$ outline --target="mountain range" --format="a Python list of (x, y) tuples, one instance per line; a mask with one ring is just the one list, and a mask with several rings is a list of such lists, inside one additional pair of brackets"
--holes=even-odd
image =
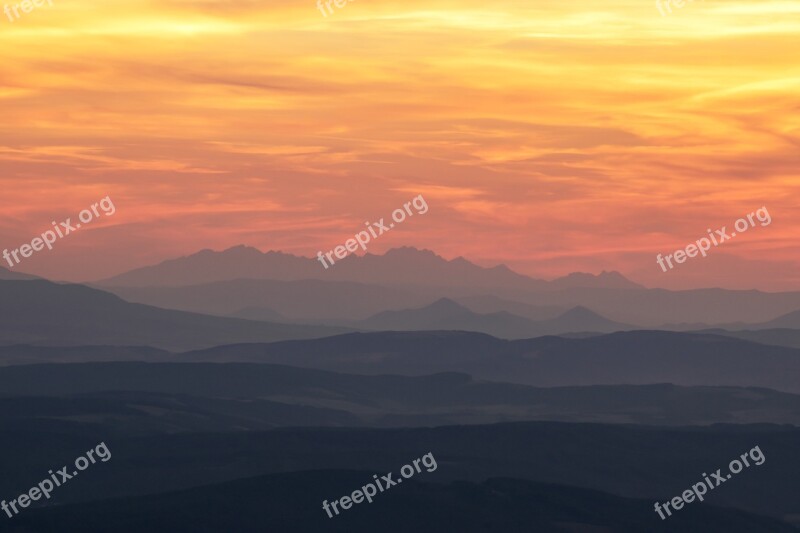
[[(410, 248), (393, 249), (382, 255), (351, 256), (326, 270), (315, 260), (272, 251), (264, 253), (241, 245), (221, 252), (205, 251), (135, 270), (93, 284), (129, 301), (178, 310), (244, 318), (269, 319), (279, 316), (298, 323), (329, 323), (364, 320), (384, 311), (399, 311), (427, 306), (442, 298), (448, 298), (480, 313), (506, 312), (533, 320), (549, 320), (575, 307), (585, 307), (613, 322), (651, 329), (703, 329), (737, 323), (746, 325), (764, 323), (786, 314), (800, 310), (800, 292), (769, 293), (760, 291), (740, 291), (711, 288), (681, 291), (645, 288), (626, 279), (616, 272), (605, 272), (595, 276), (575, 273), (549, 282), (520, 275), (504, 267), (483, 268), (461, 258), (448, 261), (429, 251)], [(682, 323), (692, 326), (664, 326)]]
[(115, 287), (141, 287), (194, 285), (238, 279), (265, 279), (283, 281), (292, 281), (312, 279), (388, 285), (423, 285), (441, 287), (497, 288), (530, 290), (559, 289), (575, 287), (642, 288), (616, 272), (603, 272), (598, 275), (575, 273), (549, 282), (528, 277), (514, 272), (504, 265), (487, 268), (480, 267), (460, 257), (448, 261), (431, 251), (407, 247), (391, 249), (382, 255), (366, 254), (362, 256), (351, 255), (326, 270), (317, 259), (297, 256), (276, 251), (262, 252), (254, 248), (241, 245), (220, 252), (203, 250), (189, 256), (168, 260), (153, 266), (143, 267), (97, 282), (98, 286)]
[[(14, 495), (37, 479), (31, 475), (69, 462), (101, 441), (108, 444), (114, 459), (94, 466), (57, 491), (52, 502), (36, 502), (13, 520), (0, 521), (0, 531), (31, 533), (62, 531), (141, 533), (152, 531), (375, 531), (377, 523), (385, 531), (568, 531), (586, 533), (629, 531), (789, 532), (799, 521), (796, 447), (800, 444), (800, 294), (718, 290), (676, 291), (643, 288), (615, 273), (573, 274), (549, 282), (526, 277), (504, 267), (482, 268), (461, 258), (448, 261), (428, 251), (407, 248), (346, 259), (327, 271), (311, 259), (239, 247), (221, 252), (207, 251), (131, 272), (93, 286), (55, 283), (0, 269), (0, 299), (0, 493)], [(409, 481), (367, 507), (361, 506), (331, 520), (322, 512), (319, 502), (349, 493), (378, 472), (393, 471), (426, 452), (436, 456), (439, 468)], [(756, 445), (768, 460), (663, 523), (652, 508)], [(667, 322), (708, 331), (657, 331), (643, 327)]]

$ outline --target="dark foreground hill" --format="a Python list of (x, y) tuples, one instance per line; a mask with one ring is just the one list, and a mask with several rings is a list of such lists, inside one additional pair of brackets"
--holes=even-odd
[[(402, 465), (431, 451), (435, 456), (439, 469), (419, 479), (426, 482), (467, 481), (480, 482), (493, 477), (509, 477), (599, 490), (619, 496), (650, 500), (648, 514), (654, 500), (666, 501), (703, 479), (702, 474), (726, 469), (729, 462), (759, 445), (765, 459), (762, 465), (748, 467), (730, 481), (710, 492), (704, 505), (720, 505), (780, 518), (800, 514), (800, 456), (800, 429), (766, 425), (677, 428), (535, 422), (473, 426), (386, 429), (316, 428), (281, 429), (259, 432), (157, 434), (131, 438), (101, 423), (79, 424), (72, 422), (28, 429), (3, 425), (0, 432), (0, 494), (13, 498), (45, 476), (48, 470), (68, 464), (101, 441), (106, 443), (112, 455), (107, 463), (98, 463), (58, 489), (50, 503), (59, 505), (107, 498), (162, 493), (261, 475), (309, 470), (345, 469), (378, 472), (397, 471)], [(307, 512), (316, 512), (317, 503)]]
[(26, 511), (22, 516), (0, 522), (0, 531), (12, 533), (49, 533), (58, 531), (88, 533), (223, 533), (262, 533), (266, 531), (285, 533), (410, 533), (462, 533), (599, 532), (776, 533), (798, 531), (773, 519), (708, 504), (689, 505), (663, 522), (655, 512), (652, 501), (621, 498), (597, 491), (504, 478), (475, 483), (462, 481), (445, 484), (425, 483), (425, 476), (432, 475), (423, 469), (417, 476), (376, 495), (371, 503), (364, 501), (329, 518), (321, 504), (350, 494), (372, 480), (373, 471), (313, 471), (261, 476), (154, 496), (98, 501), (87, 504)]

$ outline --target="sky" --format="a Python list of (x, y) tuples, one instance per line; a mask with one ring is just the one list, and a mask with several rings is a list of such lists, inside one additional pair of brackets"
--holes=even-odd
[[(0, 15), (0, 248), (15, 249), (109, 195), (116, 208), (13, 268), (58, 280), (89, 281), (207, 248), (221, 250), (239, 244), (309, 256), (328, 251), (421, 193), (430, 207), (426, 215), (413, 217), (368, 246), (372, 254), (403, 245), (429, 249), (448, 259), (462, 256), (484, 267), (502, 263), (521, 273), (548, 279), (576, 271), (616, 270), (646, 286), (671, 288), (716, 287), (800, 291), (798, 234), (800, 181), (800, 2), (700, 0), (660, 13), (656, 1), (540, 0), (483, 2), (356, 0), (323, 15), (313, 0), (158, 0), (54, 0), (27, 13)], [(655, 259), (685, 246), (765, 206), (772, 219), (664, 273)]]

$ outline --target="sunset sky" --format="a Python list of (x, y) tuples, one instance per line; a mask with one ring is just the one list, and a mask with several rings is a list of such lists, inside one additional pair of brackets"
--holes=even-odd
[[(221, 250), (239, 244), (309, 256), (328, 250), (421, 193), (431, 209), (369, 245), (374, 254), (399, 246), (426, 247), (449, 259), (461, 256), (486, 266), (502, 263), (531, 276), (551, 278), (577, 271), (616, 270), (647, 286), (674, 288), (711, 286), (800, 290), (800, 2), (760, 0), (698, 0), (661, 17), (654, 1), (542, 0), (508, 2), (355, 0), (324, 18), (313, 0), (207, 0), (113, 1), (55, 0), (12, 21), (0, 12), (0, 206), (0, 248), (16, 248), (109, 194), (118, 210), (26, 260), (14, 269), (63, 280), (92, 280), (206, 248)], [(765, 205), (774, 220), (664, 274), (654, 256), (673, 252)]]

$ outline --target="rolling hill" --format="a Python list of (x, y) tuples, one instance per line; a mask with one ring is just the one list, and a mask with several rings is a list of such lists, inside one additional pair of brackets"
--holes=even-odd
[(577, 332), (611, 332), (635, 328), (631, 326), (610, 321), (585, 308), (579, 307), (569, 310), (552, 319), (535, 321), (505, 312), (485, 313), (476, 313), (452, 300), (443, 298), (424, 308), (395, 311), (385, 311), (351, 325), (357, 329), (388, 331), (407, 331), (450, 330), (479, 332), (506, 339), (518, 339)]
[(438, 533), (445, 531), (464, 533), (501, 532), (505, 533), (556, 532), (669, 531), (696, 532), (723, 531), (731, 533), (779, 533), (797, 530), (774, 519), (706, 504), (687, 508), (664, 522), (654, 515), (651, 501), (624, 498), (597, 491), (509, 478), (489, 479), (478, 483), (461, 481), (444, 484), (427, 482), (426, 471), (376, 496), (371, 503), (363, 502), (329, 517), (322, 508), (322, 502), (337, 499), (372, 480), (372, 471), (331, 470), (274, 474), (237, 480), (170, 493), (132, 498), (98, 501), (87, 504), (28, 511), (11, 525), (4, 521), (0, 531), (47, 533), (57, 530), (90, 533), (147, 533), (158, 531), (177, 533), (218, 533), (224, 531), (247, 533), (278, 531), (285, 533), (372, 533), (377, 530), (389, 533)]
[(320, 337), (340, 333), (346, 329), (269, 323), (216, 317), (163, 309), (127, 302), (114, 295), (80, 285), (57, 284), (42, 280), (27, 281), (0, 281), (0, 344), (67, 345), (143, 345), (172, 350), (186, 350), (240, 342), (267, 342), (284, 339)]
[(289, 365), (358, 374), (380, 374), (421, 375), (445, 372), (464, 372), (476, 378), (541, 386), (566, 386), (671, 383), (687, 386), (757, 386), (788, 392), (800, 392), (800, 350), (790, 348), (763, 345), (743, 340), (714, 335), (651, 331), (631, 331), (581, 338), (568, 338), (548, 336), (532, 339), (508, 341), (477, 333), (455, 332), (401, 332), (355, 333), (320, 339), (279, 342), (268, 344), (222, 346), (183, 354), (183, 360), (213, 362), (246, 361)]
[(15, 424), (51, 421), (101, 422), (119, 432), (239, 431), (298, 425), (333, 426), (409, 426), (488, 423), (525, 420), (545, 420), (664, 425), (691, 425), (765, 422), (800, 425), (800, 396), (765, 389), (726, 387), (683, 387), (667, 384), (537, 388), (518, 384), (477, 381), (464, 374), (451, 373), (428, 376), (353, 375), (266, 364), (159, 363), (122, 362), (60, 365), (35, 365), (0, 368), (0, 423), (7, 428)]

